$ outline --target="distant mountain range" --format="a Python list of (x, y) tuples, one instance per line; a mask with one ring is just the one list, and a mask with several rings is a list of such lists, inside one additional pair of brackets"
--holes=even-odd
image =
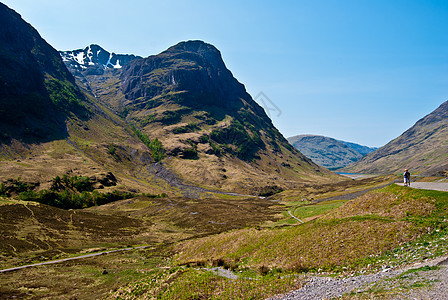
[(348, 166), (344, 170), (348, 172), (368, 173), (377, 174), (386, 174), (400, 172), (405, 168), (409, 169), (413, 173), (419, 173), (432, 175), (437, 174), (445, 174), (448, 169), (448, 101), (442, 104), (435, 110), (420, 120), (413, 126), (398, 137), (376, 151), (367, 155), (362, 159), (352, 165)]
[(289, 137), (288, 140), (294, 147), (317, 164), (331, 170), (339, 169), (359, 160), (366, 154), (376, 150), (377, 148), (368, 147), (353, 143), (338, 140), (328, 137), (316, 135), (296, 135), (298, 136)]

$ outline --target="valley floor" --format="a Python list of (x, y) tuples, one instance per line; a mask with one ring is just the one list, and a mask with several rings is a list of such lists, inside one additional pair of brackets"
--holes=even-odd
[[(45, 265), (38, 265), (0, 273), (0, 298), (68, 298), (89, 299), (93, 294), (96, 298), (119, 299), (331, 299), (445, 299), (448, 294), (448, 226), (446, 211), (448, 200), (448, 193), (405, 188), (394, 185), (383, 187), (398, 179), (389, 177), (377, 179), (363, 179), (336, 186), (312, 186), (282, 192), (266, 198), (247, 198), (222, 194), (217, 198), (192, 199), (186, 198), (151, 198), (142, 196), (78, 210), (62, 210), (35, 203), (3, 198), (1, 202), (2, 232), (6, 239), (2, 239), (1, 269), (44, 261)], [(391, 230), (402, 230), (404, 239), (398, 242), (395, 235), (387, 236)], [(303, 265), (289, 265), (298, 259), (298, 252)], [(413, 187), (430, 182), (412, 182)], [(63, 260), (53, 264), (47, 264), (59, 258)], [(305, 224), (298, 224), (297, 219), (303, 220)], [(13, 210), (15, 218), (10, 217)]]

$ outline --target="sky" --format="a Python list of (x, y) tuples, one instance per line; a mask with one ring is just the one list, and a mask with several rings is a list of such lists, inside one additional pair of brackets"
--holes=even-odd
[(257, 102), (264, 107), (274, 124), (285, 137), (301, 134), (317, 134), (369, 146), (380, 147), (398, 136), (448, 99), (448, 0), (344, 0), (248, 1), (166, 0), (162, 1), (142, 0), (88, 0), (0, 0), (18, 13), (39, 32), (44, 39), (58, 50), (71, 50), (83, 48), (94, 43), (111, 52), (144, 56), (154, 55), (181, 41), (190, 40), (202, 40), (219, 48), (227, 66)]

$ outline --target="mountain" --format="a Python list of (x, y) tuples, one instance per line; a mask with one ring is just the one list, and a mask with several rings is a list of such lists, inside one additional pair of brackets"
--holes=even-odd
[(294, 147), (317, 164), (331, 170), (338, 169), (346, 166), (361, 159), (365, 153), (369, 151), (371, 152), (376, 149), (356, 144), (338, 140), (328, 137), (316, 135), (296, 135), (298, 136), (289, 137), (288, 140)]
[[(164, 166), (183, 180), (189, 183), (248, 192), (254, 192), (264, 187), (282, 186), (284, 188), (305, 182), (333, 180), (336, 176), (317, 166), (290, 145), (274, 126), (263, 110), (246, 91), (244, 85), (238, 82), (224, 64), (220, 52), (213, 46), (202, 41), (187, 41), (178, 44), (157, 55), (153, 55), (143, 59), (134, 59), (123, 65), (121, 69), (104, 69), (103, 75), (90, 75), (89, 68), (95, 67), (85, 63), (84, 76), (84, 88), (96, 96), (98, 100), (112, 109), (134, 127), (137, 132), (151, 140), (161, 141), (165, 153)], [(75, 76), (82, 84), (82, 78), (74, 71)]]
[(405, 167), (412, 172), (432, 175), (445, 172), (448, 168), (448, 101), (442, 104), (435, 110), (420, 120), (401, 135), (376, 151), (369, 154), (359, 161), (354, 164), (347, 167), (343, 170), (350, 172), (380, 174), (401, 172)]
[(9, 142), (13, 137), (30, 141), (42, 141), (67, 136), (65, 122), (69, 114), (74, 114), (80, 117), (85, 117), (88, 113), (84, 105), (86, 99), (84, 95), (76, 85), (74, 78), (61, 60), (58, 52), (42, 39), (37, 31), (29, 24), (23, 21), (20, 15), (0, 2), (0, 66), (0, 121), (1, 142)]

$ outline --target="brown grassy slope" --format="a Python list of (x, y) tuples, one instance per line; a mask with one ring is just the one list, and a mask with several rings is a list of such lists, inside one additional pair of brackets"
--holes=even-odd
[[(234, 118), (228, 116), (213, 126), (205, 123), (202, 119), (209, 114), (203, 111), (194, 111), (186, 113), (182, 113), (177, 123), (169, 125), (155, 121), (153, 116), (162, 116), (168, 112), (176, 112), (183, 109), (180, 105), (168, 103), (152, 109), (139, 110), (128, 115), (127, 121), (134, 124), (152, 139), (158, 138), (162, 143), (167, 156), (164, 162), (168, 168), (182, 180), (193, 185), (197, 185), (230, 191), (235, 191), (247, 194), (256, 194), (261, 189), (267, 186), (279, 186), (285, 189), (297, 187), (305, 183), (326, 183), (340, 181), (340, 177), (316, 165), (297, 151), (288, 145), (273, 148), (266, 142), (272, 139), (265, 135), (260, 136), (267, 147), (258, 151), (259, 157), (250, 161), (242, 160), (225, 151), (220, 155), (215, 154), (209, 142), (201, 142), (201, 137), (209, 135), (216, 128), (227, 128)], [(102, 102), (116, 111), (122, 110), (124, 97), (117, 82), (117, 76), (119, 70), (105, 71), (104, 76), (92, 76), (90, 83), (92, 89)], [(197, 146), (197, 158), (191, 159), (182, 159), (182, 153), (187, 149), (192, 149), (191, 142)], [(191, 132), (177, 133), (176, 129), (182, 128), (193, 123), (199, 127)], [(283, 144), (282, 137), (277, 137), (276, 143)]]
[[(63, 210), (35, 203), (15, 202), (4, 205), (0, 205), (1, 233), (0, 251), (2, 267), (26, 263), (34, 259), (42, 260), (42, 256), (47, 259), (55, 256), (70, 253), (75, 253), (87, 248), (111, 246), (122, 247), (137, 241), (142, 241), (141, 235), (137, 237), (144, 227), (148, 225), (137, 220), (119, 216), (102, 216), (78, 210)], [(149, 235), (143, 240), (147, 243), (154, 242), (153, 238)]]
[[(94, 101), (90, 108), (93, 112), (88, 120), (81, 120), (74, 116), (67, 119), (66, 124), (68, 135), (66, 139), (42, 143), (26, 144), (16, 140), (0, 145), (0, 163), (2, 170), (0, 177), (1, 182), (19, 177), (26, 182), (40, 182), (40, 188), (48, 188), (51, 180), (56, 176), (66, 174), (86, 176), (91, 176), (111, 172), (118, 178), (118, 186), (113, 188), (138, 192), (161, 193), (171, 189), (165, 182), (156, 179), (146, 168), (154, 162), (149, 151), (132, 132), (130, 128), (119, 118), (105, 108), (97, 107)], [(111, 147), (115, 149), (114, 153), (109, 152)]]
[(118, 201), (104, 205), (86, 209), (64, 210), (33, 202), (27, 202), (10, 199), (0, 198), (0, 225), (1, 229), (0, 250), (0, 256), (5, 264), (14, 265), (30, 259), (39, 259), (42, 255), (48, 259), (56, 255), (64, 255), (72, 253), (78, 253), (86, 249), (98, 247), (123, 247), (130, 244), (170, 243), (196, 236), (202, 236), (256, 225), (269, 220), (275, 220), (277, 215), (282, 208), (268, 200), (250, 198), (246, 199), (208, 199), (194, 200), (183, 198), (151, 198), (140, 196), (136, 198)]
[[(265, 150), (258, 150), (258, 158), (251, 161), (245, 161), (233, 156), (229, 154), (223, 154), (219, 156), (207, 153), (210, 149), (209, 145), (198, 143), (198, 159), (184, 159), (180, 157), (171, 157), (167, 162), (171, 169), (186, 181), (195, 184), (210, 186), (214, 186), (226, 190), (232, 190), (247, 194), (255, 194), (261, 189), (268, 186), (278, 186), (284, 189), (289, 189), (294, 188), (306, 183), (312, 184), (319, 183), (326, 183), (340, 181), (340, 177), (316, 165), (304, 157), (289, 149), (281, 146), (281, 155), (268, 145)], [(189, 148), (184, 141), (187, 140), (198, 142), (201, 135), (207, 133), (207, 130), (199, 131), (197, 136), (190, 135), (188, 138), (181, 135), (174, 136), (173, 134), (167, 133), (160, 138), (163, 144), (169, 145), (176, 144), (172, 147)]]
[(258, 268), (262, 266), (295, 270), (320, 269), (337, 269), (346, 266), (355, 266), (363, 262), (367, 257), (383, 253), (396, 247), (402, 243), (410, 241), (418, 237), (429, 228), (434, 229), (443, 224), (446, 213), (447, 200), (446, 193), (412, 190), (396, 186), (391, 186), (379, 191), (371, 192), (340, 207), (325, 216), (298, 226), (272, 230), (266, 229), (261, 230), (249, 229), (239, 230), (208, 237), (199, 240), (184, 242), (179, 246), (177, 262), (181, 264), (193, 263), (206, 264), (219, 259), (230, 265), (239, 264), (243, 267)]
[(402, 172), (405, 167), (413, 172), (428, 174), (436, 174), (448, 169), (448, 100), (434, 111), (423, 118), (400, 136), (374, 152), (369, 154), (359, 161), (341, 170), (343, 171), (360, 173), (381, 174), (390, 174), (398, 172)]

